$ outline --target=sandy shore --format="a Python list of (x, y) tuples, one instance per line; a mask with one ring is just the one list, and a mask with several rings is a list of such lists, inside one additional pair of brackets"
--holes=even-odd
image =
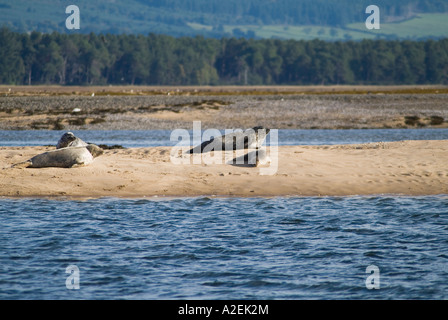
[(260, 175), (260, 167), (253, 168), (226, 164), (175, 164), (170, 161), (170, 147), (138, 148), (119, 150), (108, 150), (89, 166), (66, 169), (57, 168), (29, 169), (10, 168), (13, 164), (24, 161), (39, 153), (54, 149), (53, 147), (0, 147), (0, 197), (53, 197), (86, 198), (114, 197), (135, 198), (158, 196), (240, 196), (244, 197), (269, 196), (325, 196), (392, 194), (409, 195), (425, 195), (448, 194), (448, 140), (441, 141), (409, 141), (355, 145), (317, 146), (282, 146), (278, 148), (278, 171), (273, 175)]

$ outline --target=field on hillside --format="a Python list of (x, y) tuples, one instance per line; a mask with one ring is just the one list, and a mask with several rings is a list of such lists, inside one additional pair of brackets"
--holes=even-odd
[[(331, 41), (340, 40), (353, 40), (383, 38), (418, 39), (429, 37), (448, 37), (448, 13), (434, 13), (434, 7), (427, 13), (421, 13), (407, 20), (388, 23), (405, 17), (387, 16), (386, 8), (381, 13), (381, 30), (368, 30), (363, 22), (368, 16), (358, 8), (345, 8), (345, 10), (356, 10), (356, 20), (349, 20), (361, 22), (345, 25), (346, 23), (333, 24), (323, 17), (315, 23), (301, 19), (283, 23), (279, 19), (264, 20), (265, 16), (278, 15), (278, 10), (272, 10), (261, 16), (257, 17), (248, 16), (247, 12), (242, 16), (220, 11), (211, 13), (201, 7), (185, 12), (181, 7), (174, 10), (170, 9), (168, 4), (150, 5), (142, 1), (102, 0), (91, 2), (85, 0), (76, 2), (80, 9), (81, 19), (81, 29), (76, 31), (82, 33), (138, 33), (142, 34), (155, 33), (161, 33), (176, 36), (188, 36), (203, 35), (207, 37), (248, 37), (305, 40), (318, 39)], [(18, 0), (14, 1), (0, 0), (0, 26), (7, 26), (15, 31), (26, 32), (33, 30), (49, 33), (56, 31), (66, 33), (65, 21), (68, 16), (64, 11), (68, 3), (61, 1), (48, 0), (34, 1)], [(293, 4), (291, 11), (297, 12), (300, 5)], [(322, 7), (322, 15), (326, 16), (325, 11)], [(338, 17), (338, 11), (333, 14)]]
[[(381, 30), (371, 30), (383, 36), (394, 36), (401, 38), (417, 39), (431, 36), (434, 37), (448, 37), (448, 14), (419, 14), (419, 15), (411, 19), (395, 23), (381, 23)], [(351, 30), (368, 31), (363, 23), (349, 24), (347, 28)]]
[[(399, 38), (402, 39), (418, 39), (428, 37), (434, 37), (439, 38), (448, 37), (448, 14), (420, 14), (410, 19), (392, 23), (380, 23), (380, 30), (368, 30), (364, 23), (358, 23), (350, 24), (342, 28), (323, 26), (317, 26), (265, 25), (261, 26), (253, 25), (228, 25), (223, 27), (227, 33), (244, 36), (252, 35), (261, 38), (274, 38), (283, 39), (306, 40), (318, 39), (327, 41), (348, 40)], [(188, 25), (195, 30), (211, 30), (212, 26), (203, 25), (196, 23), (192, 23)]]

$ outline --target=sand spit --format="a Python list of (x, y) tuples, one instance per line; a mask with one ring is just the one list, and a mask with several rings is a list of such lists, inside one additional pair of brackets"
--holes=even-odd
[(56, 168), (28, 169), (10, 168), (13, 164), (24, 161), (39, 153), (54, 149), (54, 147), (0, 147), (0, 197), (53, 197), (86, 198), (114, 197), (135, 198), (158, 196), (238, 196), (245, 197), (268, 196), (332, 196), (389, 194), (410, 195), (425, 195), (448, 194), (448, 140), (438, 141), (408, 141), (354, 145), (312, 146), (278, 146), (278, 171), (272, 175), (260, 175), (260, 168), (255, 168), (222, 164), (175, 164), (170, 161), (170, 147), (136, 148), (117, 150), (107, 150), (89, 166), (69, 169)]

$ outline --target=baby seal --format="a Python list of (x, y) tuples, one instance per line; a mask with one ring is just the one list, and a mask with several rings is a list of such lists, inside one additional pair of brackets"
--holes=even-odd
[(25, 162), (14, 165), (13, 167), (36, 168), (54, 167), (69, 168), (76, 166), (89, 165), (94, 159), (105, 152), (101, 148), (93, 144), (90, 144), (85, 147), (70, 147), (53, 150), (37, 155)]
[(88, 144), (79, 138), (75, 136), (72, 132), (65, 132), (61, 137), (56, 146), (57, 150), (58, 149), (69, 147), (86, 147)]
[(215, 137), (187, 151), (188, 154), (195, 153), (199, 153), (206, 152), (214, 150), (223, 150), (252, 149), (256, 149), (260, 148), (270, 130), (261, 126), (257, 126), (243, 132), (239, 131), (220, 136), (221, 137)]
[(259, 149), (249, 152), (243, 156), (242, 156), (235, 158), (227, 163), (228, 164), (239, 166), (250, 167), (258, 167), (259, 164), (264, 165), (272, 161), (268, 155), (267, 157), (267, 153), (265, 148), (261, 148), (263, 149)]

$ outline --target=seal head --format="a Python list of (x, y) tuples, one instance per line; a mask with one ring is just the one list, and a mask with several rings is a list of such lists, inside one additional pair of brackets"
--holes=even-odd
[(69, 147), (86, 147), (88, 144), (79, 138), (75, 136), (72, 132), (65, 132), (61, 137), (56, 146), (57, 150), (58, 149)]

